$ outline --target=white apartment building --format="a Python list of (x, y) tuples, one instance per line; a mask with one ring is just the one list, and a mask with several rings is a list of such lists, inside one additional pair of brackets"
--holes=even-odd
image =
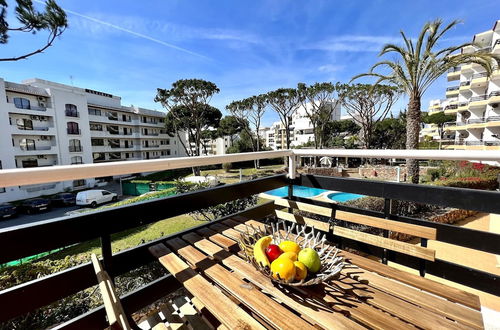
[[(314, 141), (314, 134), (312, 125), (307, 115), (305, 107), (301, 107), (292, 114), (290, 126), (290, 133), (291, 147), (299, 146), (309, 142)], [(259, 135), (265, 141), (265, 146), (274, 150), (286, 149), (286, 137), (285, 128), (280, 120), (272, 124), (271, 127), (264, 127), (259, 130)], [(341, 109), (340, 104), (336, 104), (333, 112), (332, 113), (331, 120), (340, 120), (341, 116)], [(311, 108), (311, 104), (307, 104), (307, 108)], [(334, 106), (334, 102), (332, 102), (328, 105)]]
[[(448, 72), (447, 79), (451, 84), (446, 90), (446, 100), (431, 100), (428, 114), (441, 113), (456, 115), (456, 120), (445, 124), (444, 131), (450, 138), (450, 143), (442, 148), (465, 150), (500, 150), (500, 68), (496, 67), (492, 75), (488, 77), (484, 69), (476, 64), (470, 63), (452, 69)], [(462, 49), (463, 54), (486, 50), (500, 56), (500, 19), (494, 23), (493, 29), (475, 35), (472, 42), (478, 46), (469, 46)]]
[[(0, 77), (0, 166), (4, 169), (119, 161), (185, 156), (185, 152), (177, 138), (169, 137), (164, 130), (164, 113), (137, 107), (126, 107), (121, 105), (121, 98), (107, 93), (65, 85), (39, 79), (28, 79), (21, 84), (4, 81)], [(74, 190), (95, 186), (95, 179), (88, 179), (40, 185), (0, 188), (0, 202), (17, 200), (52, 194), (66, 190)]]

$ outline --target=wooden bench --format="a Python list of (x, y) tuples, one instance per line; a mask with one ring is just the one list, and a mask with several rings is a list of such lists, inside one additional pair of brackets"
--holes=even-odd
[(275, 199), (275, 205), (279, 207), (275, 210), (277, 218), (284, 220), (308, 225), (322, 231), (328, 232), (332, 231), (334, 235), (345, 238), (365, 243), (385, 249), (394, 251), (430, 261), (435, 261), (435, 251), (423, 246), (419, 246), (385, 237), (363, 232), (336, 225), (334, 226), (330, 223), (287, 212), (279, 209), (278, 208), (285, 207), (293, 210), (297, 210), (317, 215), (347, 222), (410, 235), (425, 239), (436, 239), (436, 229), (428, 227), (404, 223), (387, 219), (337, 210), (335, 211), (331, 208), (300, 202), (293, 201), (286, 199)]
[(91, 254), (91, 259), (98, 280), (99, 286), (110, 328), (127, 330), (130, 329), (152, 329), (156, 330), (171, 329), (209, 329), (213, 328), (205, 323), (205, 319), (202, 319), (189, 298), (178, 299), (170, 304), (166, 304), (160, 308), (159, 312), (154, 313), (145, 320), (137, 325), (131, 326), (128, 320), (109, 274), (105, 271), (100, 261), (95, 254)]

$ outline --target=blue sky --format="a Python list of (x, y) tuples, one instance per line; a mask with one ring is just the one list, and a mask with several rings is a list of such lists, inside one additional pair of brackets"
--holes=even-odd
[[(167, 88), (177, 79), (198, 78), (214, 81), (222, 91), (212, 99), (212, 104), (222, 110), (230, 101), (282, 87), (295, 87), (298, 82), (349, 81), (352, 76), (367, 71), (377, 60), (377, 53), (386, 42), (399, 42), (400, 29), (415, 37), (425, 22), (439, 17), (445, 20), (460, 19), (464, 22), (448, 34), (442, 46), (470, 41), (474, 34), (491, 29), (500, 12), (500, 0), (482, 1), (397, 1), (369, 0), (332, 1), (260, 0), (247, 1), (221, 0), (190, 1), (186, 0), (137, 1), (119, 0), (97, 1), (59, 0), (58, 3), (68, 12), (69, 28), (55, 44), (44, 53), (19, 62), (0, 62), (0, 77), (15, 82), (34, 77), (100, 90), (122, 96), (122, 104), (161, 110), (161, 106), (153, 102), (157, 87)], [(2, 57), (21, 53), (40, 45), (46, 34), (34, 35), (12, 35), (9, 44), (0, 46)], [(444, 97), (445, 79), (440, 79), (426, 94), (422, 102), (424, 110), (431, 99)], [(265, 118), (266, 125), (278, 118), (269, 111)], [(394, 112), (404, 108), (406, 100), (401, 99), (396, 106)]]

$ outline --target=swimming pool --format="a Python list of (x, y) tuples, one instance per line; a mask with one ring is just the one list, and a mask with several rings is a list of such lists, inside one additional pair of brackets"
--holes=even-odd
[(327, 197), (331, 200), (339, 202), (344, 202), (357, 199), (365, 196), (363, 195), (351, 193), (337, 192), (335, 193), (329, 194)]
[[(304, 186), (300, 186), (294, 185), (293, 188), (293, 195), (297, 197), (314, 197), (320, 195), (320, 194), (329, 191), (323, 189), (306, 187)], [(288, 196), (288, 188), (289, 187), (286, 186), (265, 192), (266, 194), (279, 197), (284, 197)]]

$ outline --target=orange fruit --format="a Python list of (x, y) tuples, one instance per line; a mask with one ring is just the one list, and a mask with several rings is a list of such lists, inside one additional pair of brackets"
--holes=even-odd
[(296, 242), (292, 241), (284, 241), (279, 244), (280, 249), (284, 252), (293, 252), (297, 254), (301, 251), (300, 247)]
[(297, 261), (298, 260), (298, 256), (297, 253), (293, 252), (284, 252), (278, 257), (281, 258), (287, 258), (293, 261)]
[(279, 257), (271, 263), (271, 271), (273, 278), (285, 280), (286, 282), (290, 282), (294, 279), (296, 271), (295, 266), (293, 261), (288, 258)]
[(295, 276), (295, 280), (299, 281), (306, 278), (307, 274), (307, 268), (302, 262), (298, 261), (294, 261), (294, 263), (296, 271)]

